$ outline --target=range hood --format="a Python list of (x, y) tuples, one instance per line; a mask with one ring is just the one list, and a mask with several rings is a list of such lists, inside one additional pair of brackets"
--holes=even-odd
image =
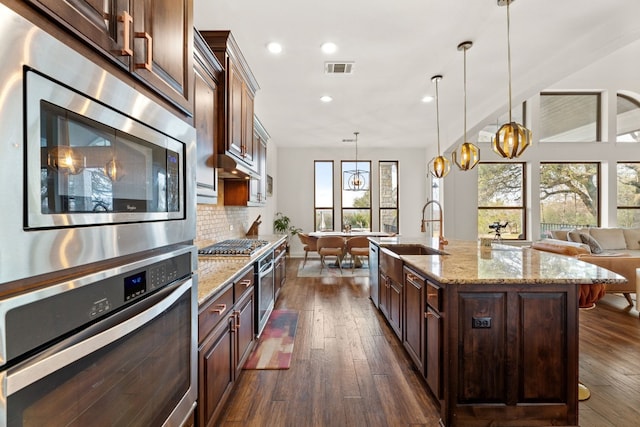
[(259, 174), (252, 170), (247, 166), (242, 164), (229, 155), (223, 154), (217, 154), (217, 160), (218, 176), (222, 179), (260, 179)]

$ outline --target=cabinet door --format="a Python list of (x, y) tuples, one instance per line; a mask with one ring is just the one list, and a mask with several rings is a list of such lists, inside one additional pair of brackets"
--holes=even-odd
[(134, 4), (133, 24), (134, 32), (134, 58), (133, 72), (143, 79), (177, 105), (187, 112), (192, 112), (191, 100), (189, 96), (190, 86), (189, 78), (192, 70), (193, 38), (192, 8), (193, 0), (132, 0)]
[(255, 160), (257, 156), (257, 152), (259, 148), (258, 138), (254, 138), (254, 97), (249, 91), (246, 85), (243, 85), (242, 98), (242, 117), (244, 152), (243, 156), (245, 161), (256, 169), (257, 169)]
[(218, 194), (217, 183), (216, 154), (215, 140), (217, 105), (217, 84), (197, 61), (194, 65), (195, 76), (194, 85), (195, 92), (194, 97), (194, 125), (196, 129), (197, 147), (197, 171), (196, 175), (197, 181), (197, 194), (199, 203), (216, 203)]
[(420, 372), (424, 372), (424, 355), (425, 351), (424, 338), (425, 310), (424, 309), (425, 304), (424, 289), (424, 280), (412, 272), (405, 270), (405, 281), (404, 285), (405, 303), (405, 311), (404, 334), (403, 344), (409, 354), (413, 360)]
[(389, 286), (388, 290), (389, 294), (389, 313), (388, 319), (391, 326), (400, 340), (402, 340), (403, 332), (403, 324), (402, 320), (403, 306), (402, 296), (403, 296), (403, 286), (393, 280), (389, 279)]
[(266, 204), (266, 145), (258, 135), (254, 133), (253, 140), (254, 138), (254, 143), (258, 148), (255, 159), (260, 179), (250, 179), (250, 191), (249, 200), (254, 203), (261, 204)]
[(228, 64), (228, 137), (226, 144), (226, 151), (239, 158), (244, 160), (245, 154), (243, 136), (243, 126), (244, 122), (243, 117), (243, 88), (244, 84), (241, 75), (229, 59)]
[(133, 54), (132, 47), (132, 20), (129, 0), (114, 0), (110, 1), (96, 0), (26, 0), (30, 3), (38, 7), (54, 19), (83, 38), (83, 40), (95, 46), (128, 69)]
[(236, 323), (235, 327), (236, 335), (237, 356), (236, 365), (236, 378), (252, 350), (255, 342), (254, 316), (255, 312), (254, 305), (254, 294), (253, 290), (244, 296), (242, 300), (236, 303), (235, 318)]
[(234, 337), (232, 333), (232, 326), (236, 326), (234, 316), (227, 316), (226, 320), (215, 329), (204, 342), (199, 351), (199, 365), (198, 426), (212, 426), (226, 399), (233, 386), (235, 375)]
[(425, 363), (424, 373), (426, 381), (433, 394), (440, 400), (443, 398), (442, 393), (442, 374), (441, 370), (442, 364), (442, 319), (439, 313), (435, 311), (430, 307), (427, 307), (426, 332), (426, 350), (425, 354), (426, 358)]

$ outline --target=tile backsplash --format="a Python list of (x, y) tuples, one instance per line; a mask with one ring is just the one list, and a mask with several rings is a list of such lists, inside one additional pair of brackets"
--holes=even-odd
[(201, 204), (197, 204), (196, 238), (194, 244), (199, 247), (209, 243), (232, 238), (240, 238), (244, 237), (249, 226), (249, 211), (246, 207), (224, 206)]

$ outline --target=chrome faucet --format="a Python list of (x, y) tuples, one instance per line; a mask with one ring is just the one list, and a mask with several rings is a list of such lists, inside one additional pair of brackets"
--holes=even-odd
[[(439, 249), (443, 249), (443, 246), (447, 245), (448, 243), (443, 234), (443, 210), (441, 205), (438, 201), (434, 200), (429, 200), (423, 207), (422, 211), (421, 232), (426, 232), (426, 222), (439, 222)], [(430, 220), (425, 219), (425, 212), (427, 207), (432, 204), (435, 204), (439, 209), (439, 216), (437, 220), (432, 219)]]

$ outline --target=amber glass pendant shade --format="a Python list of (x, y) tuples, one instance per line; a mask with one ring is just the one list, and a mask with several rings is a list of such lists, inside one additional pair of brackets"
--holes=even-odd
[(519, 157), (523, 153), (525, 149), (531, 145), (532, 137), (531, 131), (523, 126), (513, 121), (511, 116), (512, 108), (511, 56), (510, 35), (510, 19), (509, 6), (514, 0), (498, 0), (498, 6), (506, 6), (507, 24), (507, 38), (508, 68), (509, 122), (501, 126), (492, 139), (492, 150), (504, 158), (511, 159)]
[(84, 168), (84, 157), (75, 150), (68, 146), (58, 146), (50, 149), (48, 156), (48, 162), (49, 166), (63, 173), (74, 175), (81, 173)]
[(107, 163), (104, 169), (104, 171), (107, 176), (113, 182), (121, 180), (125, 176), (125, 172), (123, 167), (121, 163), (114, 159), (110, 159)]
[(531, 145), (532, 137), (531, 131), (523, 126), (515, 122), (511, 122), (505, 124), (501, 127), (493, 138), (492, 143), (492, 148), (496, 153), (504, 158), (512, 159), (519, 157), (523, 153), (525, 149)]
[(436, 178), (443, 178), (449, 173), (451, 166), (450, 161), (445, 157), (440, 155), (440, 156), (434, 158), (429, 164), (429, 170), (432, 175)]
[(461, 170), (467, 171), (472, 169), (479, 163), (480, 152), (479, 148), (475, 145), (469, 142), (465, 142), (460, 146), (459, 151), (454, 151), (452, 154), (452, 160), (458, 167)]

